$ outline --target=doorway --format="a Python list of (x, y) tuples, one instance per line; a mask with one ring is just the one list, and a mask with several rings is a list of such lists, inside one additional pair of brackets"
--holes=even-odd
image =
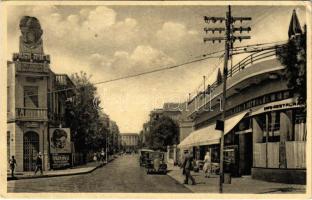
[(24, 133), (23, 146), (23, 163), (24, 171), (33, 171), (35, 170), (35, 166), (36, 158), (39, 152), (39, 136), (36, 132), (32, 131), (31, 131)]

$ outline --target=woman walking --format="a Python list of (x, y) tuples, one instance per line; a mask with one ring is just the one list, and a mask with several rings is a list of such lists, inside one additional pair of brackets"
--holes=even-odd
[(203, 169), (205, 174), (206, 179), (207, 177), (208, 179), (211, 174), (211, 158), (210, 153), (211, 152), (207, 151), (204, 159), (204, 165)]

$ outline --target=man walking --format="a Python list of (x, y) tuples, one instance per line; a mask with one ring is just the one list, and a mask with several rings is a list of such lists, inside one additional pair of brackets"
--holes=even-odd
[(14, 178), (14, 172), (15, 168), (17, 165), (17, 163), (13, 155), (12, 157), (9, 161), (11, 172), (11, 177)]
[(41, 152), (39, 152), (36, 160), (36, 167), (34, 175), (36, 175), (36, 174), (40, 169), (41, 176), (43, 174), (42, 165), (42, 160), (41, 155), (42, 157)]
[(100, 159), (103, 163), (105, 159), (104, 160), (105, 156), (105, 153), (103, 148), (100, 154)]
[(191, 174), (191, 170), (192, 170), (194, 166), (193, 165), (193, 156), (192, 158), (191, 154), (187, 153), (186, 152), (185, 157), (182, 167), (183, 167), (183, 171), (185, 175), (185, 179), (184, 184), (188, 184), (188, 179), (191, 179), (192, 183), (192, 185), (195, 185), (196, 184), (195, 180)]

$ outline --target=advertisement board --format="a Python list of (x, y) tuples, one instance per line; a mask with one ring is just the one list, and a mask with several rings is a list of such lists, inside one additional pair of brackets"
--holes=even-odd
[(70, 133), (70, 129), (68, 128), (50, 128), (50, 135), (49, 133), (50, 139), (50, 153), (53, 154), (58, 154), (71, 153), (71, 146)]
[(71, 154), (52, 154), (51, 157), (51, 165), (52, 169), (65, 168), (70, 167), (71, 165)]

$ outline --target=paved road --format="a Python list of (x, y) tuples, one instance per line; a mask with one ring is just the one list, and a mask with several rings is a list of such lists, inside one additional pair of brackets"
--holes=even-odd
[(112, 192), (119, 193), (125, 192), (130, 193), (137, 193), (142, 192), (147, 193), (151, 192), (156, 193), (187, 193), (191, 191), (170, 177), (165, 175), (147, 175), (145, 169), (138, 166), (138, 157), (135, 155), (125, 155), (114, 160), (114, 161), (103, 167), (98, 169), (91, 173), (82, 175), (59, 177), (20, 180), (8, 182), (8, 192), (34, 192), (32, 193), (41, 192), (89, 192), (108, 193)]

